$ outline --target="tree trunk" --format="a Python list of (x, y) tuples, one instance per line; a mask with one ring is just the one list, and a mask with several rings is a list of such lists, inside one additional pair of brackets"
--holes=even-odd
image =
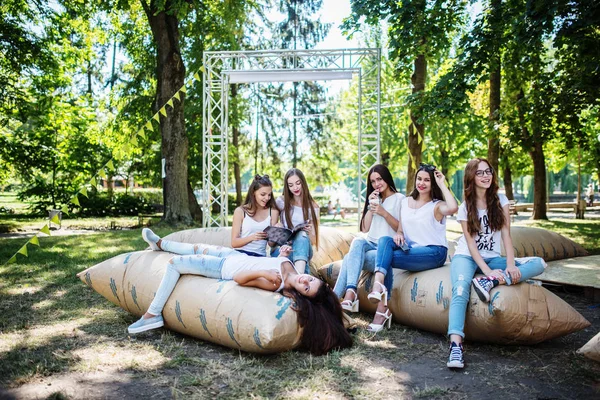
[(532, 219), (536, 220), (541, 219), (547, 219), (547, 208), (546, 203), (547, 199), (546, 184), (546, 178), (545, 159), (543, 149), (543, 144), (541, 140), (536, 140), (533, 147), (530, 152), (533, 163), (534, 171), (534, 209)]
[[(408, 150), (410, 155), (408, 161), (406, 193), (410, 193), (414, 188), (414, 177), (416, 170), (421, 162), (422, 158), (422, 143), (419, 142), (419, 135), (424, 141), (424, 125), (418, 122), (421, 113), (419, 109), (410, 109), (410, 116), (411, 122), (409, 126), (408, 145)], [(418, 55), (414, 62), (414, 71), (411, 77), (413, 95), (424, 91), (427, 71), (427, 62), (424, 55)], [(415, 167), (413, 169), (413, 160)]]
[[(233, 155), (233, 162), (234, 176), (236, 192), (236, 203), (239, 207), (242, 203), (241, 178), (240, 168), (239, 153), (239, 118), (231, 118), (234, 122), (232, 129), (232, 145), (234, 154)], [(230, 103), (233, 107), (237, 107), (236, 101), (237, 91), (237, 85), (231, 85), (231, 99)], [(232, 109), (232, 112), (236, 113), (237, 110)]]
[[(490, 55), (489, 64), (490, 75), (489, 80), (490, 91), (489, 96), (488, 138), (488, 149), (487, 158), (495, 172), (499, 170), (500, 145), (498, 125), (500, 117), (501, 85), (501, 71), (500, 48), (501, 38), (497, 38), (492, 43), (493, 48)], [(491, 19), (497, 24), (502, 24), (502, 0), (490, 0)]]
[[(184, 112), (184, 97), (181, 93), (181, 101), (173, 101), (174, 109), (166, 105), (167, 117), (161, 116), (160, 124), (162, 137), (161, 153), (164, 159), (166, 176), (163, 181), (164, 217), (165, 222), (172, 224), (180, 223), (191, 224), (190, 199), (187, 165), (188, 151), (188, 140), (185, 133)], [(184, 83), (185, 75), (185, 68), (180, 52), (178, 19), (175, 10), (171, 10), (172, 2), (168, 0), (164, 3), (164, 9), (157, 10), (154, 1), (148, 4), (143, 0), (141, 2), (150, 24), (157, 50), (157, 90), (155, 106), (157, 110), (164, 105)]]
[(514, 200), (514, 196), (512, 184), (512, 174), (510, 166), (507, 160), (504, 165), (503, 172), (503, 176), (505, 192), (506, 195), (509, 200)]
[(495, 172), (499, 170), (499, 160), (500, 146), (498, 125), (499, 123), (501, 84), (501, 79), (500, 62), (499, 57), (495, 57), (497, 66), (490, 74), (489, 116), (488, 123), (489, 129), (487, 158)]
[(298, 83), (298, 82), (293, 82), (293, 121), (292, 119), (293, 126), (292, 133), (293, 131), (292, 144), (292, 164), (293, 168), (297, 168), (298, 159), (297, 148), (297, 122), (298, 122), (296, 117), (297, 109)]
[(188, 191), (188, 203), (190, 208), (190, 212), (192, 217), (195, 221), (201, 222), (202, 220), (202, 210), (198, 203), (192, 187), (190, 182), (189, 181), (187, 185)]

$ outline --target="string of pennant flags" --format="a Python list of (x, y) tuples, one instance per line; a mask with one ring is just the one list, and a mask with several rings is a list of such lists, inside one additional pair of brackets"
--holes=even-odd
[[(154, 132), (152, 121), (160, 122), (160, 115), (167, 118), (167, 105), (174, 109), (175, 101), (181, 101), (181, 96), (186, 94), (187, 91), (186, 86), (195, 81), (199, 81), (200, 77), (199, 73), (205, 73), (205, 67), (201, 66), (173, 95), (170, 99), (166, 101), (152, 117), (143, 123), (139, 129), (134, 133), (118, 148), (114, 150), (114, 154), (128, 154), (130, 147), (138, 144), (138, 137), (145, 138), (147, 131)], [(98, 183), (98, 179), (106, 179), (107, 175), (106, 171), (115, 171), (114, 161), (116, 156), (114, 156), (100, 168), (70, 199), (68, 203), (63, 205), (60, 210), (63, 213), (68, 215), (68, 208), (70, 203), (80, 208), (79, 194), (88, 198), (87, 186), (95, 187)], [(28, 245), (40, 246), (39, 235), (42, 233), (51, 237), (50, 223), (60, 224), (60, 217), (58, 213), (55, 213), (44, 226), (15, 253), (9, 259), (3, 266), (17, 262), (19, 255), (28, 257)]]

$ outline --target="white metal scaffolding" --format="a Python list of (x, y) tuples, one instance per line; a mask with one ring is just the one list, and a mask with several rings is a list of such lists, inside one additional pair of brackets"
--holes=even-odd
[[(359, 49), (313, 50), (225, 51), (204, 52), (203, 61), (205, 69), (203, 76), (203, 188), (202, 193), (203, 227), (227, 226), (228, 204), (228, 113), (229, 87), (231, 83), (305, 81), (349, 79), (355, 74), (359, 80), (358, 101), (358, 204), (359, 212), (364, 199), (363, 174), (374, 164), (380, 161), (380, 108), (381, 50), (377, 48)], [(220, 210), (218, 215), (212, 215), (213, 207)]]

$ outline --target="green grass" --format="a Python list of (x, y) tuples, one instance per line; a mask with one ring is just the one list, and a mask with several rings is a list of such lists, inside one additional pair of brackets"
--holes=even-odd
[[(424, 398), (447, 399), (468, 398), (482, 388), (491, 393), (504, 381), (503, 392), (509, 397), (562, 397), (554, 392), (546, 393), (541, 390), (562, 390), (575, 382), (584, 395), (600, 374), (600, 365), (575, 354), (574, 350), (584, 342), (585, 333), (572, 335), (538, 346), (498, 346), (469, 343), (468, 356), (472, 362), (464, 374), (456, 374), (444, 368), (447, 351), (445, 337), (393, 324), (392, 329), (374, 336), (361, 329), (355, 336), (355, 347), (318, 358), (296, 351), (270, 356), (255, 356), (160, 329), (134, 338), (127, 336), (126, 328), (136, 318), (109, 302), (82, 283), (75, 275), (82, 270), (115, 255), (145, 248), (139, 229), (102, 232), (89, 235), (40, 238), (41, 248), (30, 247), (29, 258), (20, 258), (17, 264), (0, 266), (0, 386), (16, 388), (22, 385), (73, 373), (92, 374), (97, 371), (112, 374), (129, 373), (139, 385), (168, 388), (174, 397), (187, 398)], [(558, 229), (572, 237), (580, 235), (579, 241), (590, 251), (599, 253), (598, 234), (600, 222), (564, 220), (544, 226)], [(0, 264), (4, 262), (21, 247), (25, 239), (0, 239)], [(539, 382), (537, 390), (509, 384), (518, 380)], [(360, 314), (356, 320), (363, 327), (370, 322), (371, 315)], [(155, 231), (162, 236), (173, 229), (157, 226)]]

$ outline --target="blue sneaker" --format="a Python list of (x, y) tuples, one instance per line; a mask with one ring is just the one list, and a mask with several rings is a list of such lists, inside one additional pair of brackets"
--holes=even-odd
[(463, 344), (458, 344), (452, 341), (450, 348), (449, 361), (448, 359), (447, 366), (449, 368), (464, 368), (464, 360), (463, 355), (464, 351), (462, 345)]
[(155, 251), (161, 251), (160, 247), (156, 244), (160, 239), (160, 237), (154, 233), (151, 229), (145, 227), (142, 231), (142, 236), (143, 240), (147, 242), (152, 250)]
[(147, 319), (141, 318), (136, 322), (132, 324), (128, 327), (128, 332), (131, 334), (135, 334), (143, 332), (149, 330), (159, 328), (164, 326), (164, 321), (162, 315), (158, 315)]
[(495, 277), (479, 277), (472, 280), (473, 287), (476, 293), (482, 302), (490, 302), (490, 292), (492, 288), (498, 286), (499, 282)]

